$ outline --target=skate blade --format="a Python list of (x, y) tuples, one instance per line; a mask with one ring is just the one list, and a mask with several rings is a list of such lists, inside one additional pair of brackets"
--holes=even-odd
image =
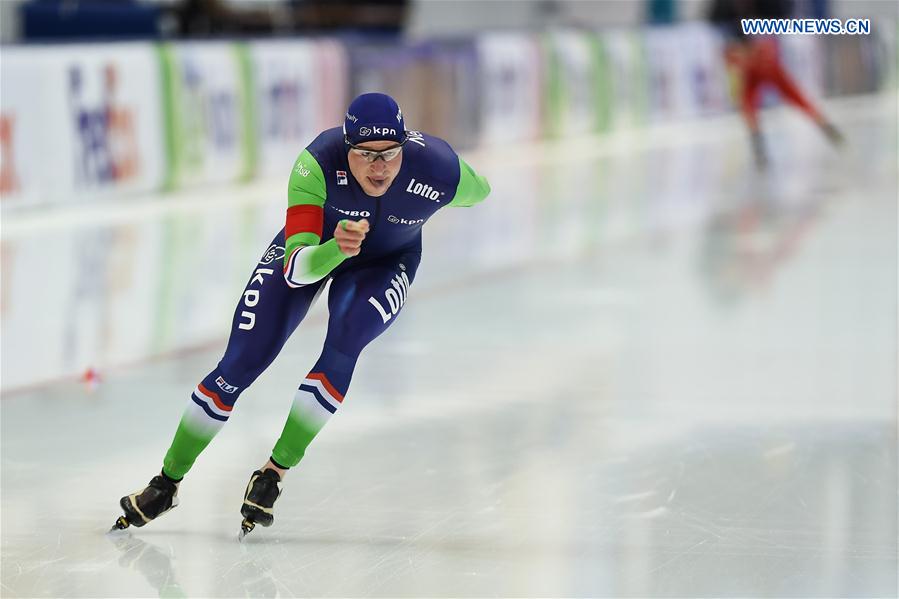
[(245, 538), (255, 527), (255, 522), (245, 518), (241, 524), (241, 529), (238, 536), (238, 539), (241, 543)]
[(130, 526), (130, 522), (124, 516), (120, 516), (106, 534), (113, 534), (119, 532), (125, 531)]

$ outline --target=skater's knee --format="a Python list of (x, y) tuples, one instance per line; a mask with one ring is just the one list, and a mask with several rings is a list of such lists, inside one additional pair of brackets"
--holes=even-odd
[(233, 351), (229, 349), (218, 365), (219, 374), (224, 378), (228, 387), (235, 387), (237, 394), (249, 386), (267, 369), (278, 352), (268, 352), (263, 349), (246, 347)]
[(369, 302), (355, 306), (353, 310), (342, 319), (331, 319), (329, 323), (328, 332), (325, 343), (336, 352), (356, 359), (371, 342), (387, 330), (396, 318), (387, 308), (390, 318), (385, 323), (380, 312)]
[(327, 340), (323, 346), (322, 353), (317, 363), (325, 372), (345, 373), (352, 373), (355, 367), (361, 349), (352, 344), (345, 343), (346, 340), (337, 339), (333, 340)]

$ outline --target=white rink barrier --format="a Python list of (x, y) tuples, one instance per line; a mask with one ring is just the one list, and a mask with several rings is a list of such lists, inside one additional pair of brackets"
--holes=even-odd
[(89, 368), (103, 369), (214, 340), (226, 332), (241, 289), (284, 218), (283, 185), (270, 184), (239, 187), (209, 187), (201, 194), (186, 192), (142, 199), (127, 208), (99, 202), (60, 210), (52, 217), (20, 217), (17, 224), (4, 223), (2, 275), (2, 390), (6, 390), (46, 380), (77, 376)]
[[(221, 350), (243, 287), (283, 222), (285, 207), (283, 179), (242, 186), (222, 186), (141, 199), (128, 206), (103, 203), (67, 207), (49, 215), (30, 212), (4, 224), (2, 250), (2, 388), (4, 392), (63, 377), (76, 377), (90, 368), (104, 370), (169, 352), (216, 342)], [(687, 152), (680, 153), (686, 161), (668, 160), (652, 181), (644, 181), (640, 198), (620, 188), (622, 177), (608, 170), (623, 161), (595, 162), (598, 156), (626, 156), (649, 149), (729, 141), (743, 148), (745, 134), (738, 116), (730, 114), (708, 119), (613, 132), (609, 135), (521, 145), (514, 153), (486, 149), (465, 155), (491, 181), (492, 197), (474, 208), (441, 210), (425, 227), (425, 252), (412, 294), (478, 281), (504, 269), (563, 261), (627, 239), (648, 228), (676, 229), (702, 219), (710, 194), (703, 186), (719, 187), (728, 175), (725, 163), (705, 165), (702, 180), (697, 180)], [(838, 121), (895, 102), (895, 95), (830, 102)], [(787, 114), (796, 131), (819, 139), (803, 120)], [(606, 189), (601, 201), (597, 201), (586, 189)]]
[[(2, 198), (2, 391), (131, 362), (220, 339), (226, 333), (241, 288), (283, 221), (287, 175), (297, 153), (322, 129), (339, 124), (350, 94), (358, 92), (364, 74), (350, 72), (346, 46), (327, 39), (236, 43), (126, 44), (3, 49), (0, 103), (0, 194)], [(529, 261), (537, 248), (543, 252), (573, 251), (593, 242), (596, 232), (575, 216), (607, 209), (583, 203), (588, 194), (572, 194), (561, 207), (550, 200), (557, 189), (591, 189), (598, 174), (554, 159), (540, 139), (556, 139), (586, 155), (605, 147), (627, 152), (628, 140), (642, 139), (641, 125), (668, 126), (699, 116), (713, 117), (731, 110), (719, 36), (705, 26), (687, 25), (667, 30), (488, 34), (467, 42), (475, 60), (454, 64), (479, 82), (475, 90), (457, 89), (451, 97), (466, 95), (478, 122), (471, 137), (483, 149), (514, 145), (505, 165), (538, 157), (532, 169), (486, 170), (494, 195), (471, 216), (464, 210), (443, 211), (427, 228), (426, 255), (415, 289)], [(806, 36), (783, 40), (784, 59), (800, 71), (814, 97), (830, 89), (853, 90), (895, 70), (895, 38), (883, 38), (880, 49), (861, 45), (837, 56), (819, 40)], [(823, 75), (836, 59), (860, 67), (836, 87)], [(514, 214), (513, 237), (490, 235), (492, 227), (508, 228), (507, 214)], [(563, 242), (548, 244), (548, 231), (564, 230)], [(627, 228), (628, 220), (602, 219), (613, 227)], [(415, 105), (404, 111), (414, 127)], [(672, 181), (688, 176), (671, 167)], [(725, 117), (742, 133), (734, 114)], [(434, 72), (420, 80), (437, 82)]]

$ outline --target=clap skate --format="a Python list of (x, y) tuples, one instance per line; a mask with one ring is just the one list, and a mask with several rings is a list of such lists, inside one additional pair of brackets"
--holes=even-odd
[(241, 513), (244, 517), (238, 539), (242, 541), (255, 527), (257, 523), (265, 527), (271, 526), (274, 520), (273, 511), (273, 506), (281, 493), (281, 479), (276, 471), (269, 469), (254, 471), (246, 488), (245, 495), (241, 509)]
[(141, 527), (170, 510), (178, 505), (177, 484), (161, 474), (154, 477), (144, 489), (121, 498), (119, 502), (124, 514), (117, 519), (110, 531), (123, 530), (130, 526)]

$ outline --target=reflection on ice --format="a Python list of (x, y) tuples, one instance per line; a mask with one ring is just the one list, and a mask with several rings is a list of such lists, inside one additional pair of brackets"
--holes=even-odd
[(160, 597), (188, 597), (177, 581), (174, 573), (172, 551), (170, 547), (166, 550), (131, 534), (129, 531), (107, 532), (107, 536), (121, 554), (117, 564), (124, 570), (136, 572), (146, 580), (156, 591)]

